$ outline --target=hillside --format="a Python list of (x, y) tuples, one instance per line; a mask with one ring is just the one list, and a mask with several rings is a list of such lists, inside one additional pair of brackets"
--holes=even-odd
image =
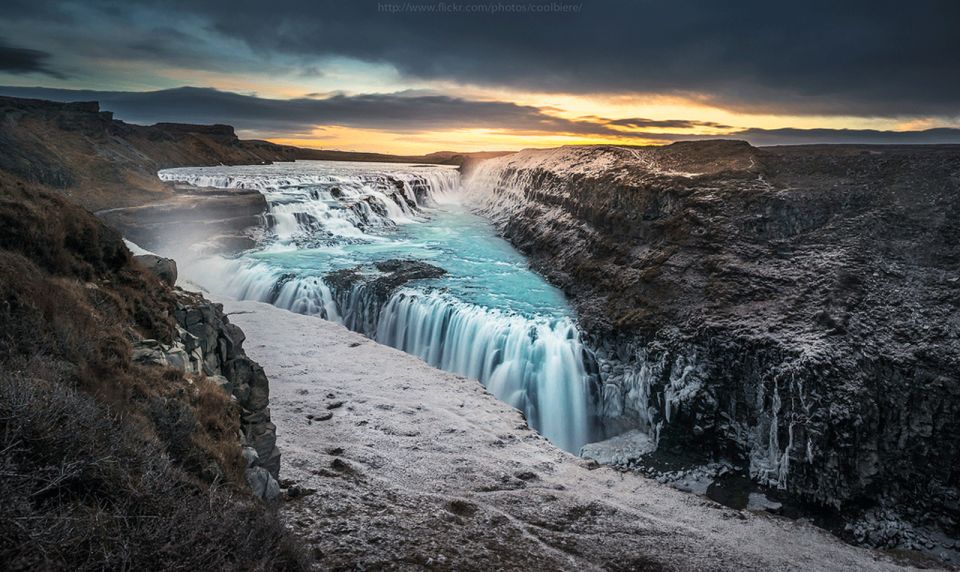
[[(68, 141), (81, 127), (70, 125), (49, 142), (64, 153), (49, 156), (35, 146), (10, 144), (30, 138), (5, 130), (0, 149), (4, 171), (0, 171), (0, 463), (0, 494), (5, 506), (0, 523), (0, 556), (7, 570), (225, 569), (300, 570), (306, 561), (269, 508), (279, 495), (280, 456), (268, 407), (269, 384), (261, 368), (243, 353), (243, 333), (229, 321), (218, 304), (170, 287), (177, 271), (170, 261), (133, 257), (119, 235), (53, 187), (71, 177), (79, 195), (89, 189), (90, 165), (133, 174), (134, 146), (112, 141), (92, 153), (88, 145), (69, 150)], [(165, 153), (187, 160), (190, 146), (215, 135), (188, 136), (187, 149), (176, 150), (174, 142), (164, 143)], [(106, 186), (105, 194), (120, 196), (125, 188)], [(108, 150), (128, 152), (111, 164)]]

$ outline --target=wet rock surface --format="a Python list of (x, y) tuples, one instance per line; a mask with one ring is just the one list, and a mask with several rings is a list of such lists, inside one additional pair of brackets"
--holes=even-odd
[(414, 281), (441, 277), (447, 272), (441, 268), (418, 260), (393, 259), (369, 265), (364, 265), (332, 272), (324, 276), (324, 282), (330, 287), (339, 308), (350, 310), (343, 318), (344, 323), (349, 329), (371, 335), (375, 333), (381, 311), (392, 295), (406, 284)]
[(186, 245), (190, 245), (194, 256), (200, 254), (217, 254), (230, 255), (255, 247), (259, 235), (263, 232), (267, 203), (259, 192), (239, 189), (227, 191), (195, 188), (181, 185), (175, 188), (175, 195), (160, 201), (144, 205), (103, 210), (96, 213), (105, 223), (122, 233), (126, 238), (149, 250), (166, 253), (181, 253)]
[(851, 147), (753, 148), (744, 142), (681, 143), (661, 148), (592, 147), (522, 152), (478, 165), (468, 183), (472, 200), (537, 267), (572, 296), (597, 355), (603, 380), (602, 411), (610, 435), (637, 427), (658, 437), (659, 453), (700, 452), (702, 463), (728, 458), (754, 481), (809, 504), (863, 516), (863, 506), (900, 507), (898, 517), (956, 538), (960, 533), (957, 505), (960, 461), (960, 151), (955, 147)]
[(417, 260), (392, 259), (367, 266), (360, 266), (329, 273), (324, 277), (325, 282), (339, 290), (349, 290), (358, 283), (365, 283), (370, 285), (374, 292), (385, 300), (396, 290), (406, 284), (415, 280), (437, 278), (446, 273), (442, 268)]

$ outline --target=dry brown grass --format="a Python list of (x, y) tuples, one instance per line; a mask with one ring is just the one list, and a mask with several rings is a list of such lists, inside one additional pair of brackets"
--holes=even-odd
[(242, 482), (245, 464), (235, 443), (240, 431), (240, 407), (217, 384), (203, 377), (196, 383), (196, 395), (194, 400), (198, 429), (195, 439), (196, 445), (204, 451), (207, 457), (214, 459), (225, 472), (224, 477), (228, 482)]
[(302, 568), (303, 561), (274, 515), (247, 493), (240, 450), (238, 406), (214, 383), (202, 377), (188, 378), (179, 371), (131, 363), (131, 342), (142, 335), (169, 341), (172, 331), (173, 296), (154, 277), (140, 272), (118, 238), (88, 213), (50, 192), (20, 186), (11, 189), (0, 180), (0, 497), (5, 501), (0, 516), (0, 562), (9, 570), (62, 569), (224, 569), (278, 570)]
[[(0, 495), (5, 504), (0, 523), (0, 558), (6, 570), (299, 570), (305, 566), (304, 559), (275, 518), (256, 501), (216, 486), (201, 487), (172, 460), (163, 446), (150, 440), (88, 395), (66, 388), (56, 379), (1, 372), (0, 379)], [(45, 374), (52, 371), (33, 363), (31, 372)]]
[[(154, 277), (142, 274), (131, 262), (131, 256), (118, 235), (106, 227), (88, 212), (55, 193), (8, 181), (0, 176), (0, 249), (12, 254), (18, 254), (51, 276), (82, 284), (99, 291), (89, 293), (88, 301), (101, 310), (102, 316), (111, 313), (124, 319), (131, 318), (140, 333), (163, 340), (169, 340), (173, 330), (173, 322), (169, 315), (173, 297)], [(20, 280), (27, 280), (25, 276), (14, 276)]]

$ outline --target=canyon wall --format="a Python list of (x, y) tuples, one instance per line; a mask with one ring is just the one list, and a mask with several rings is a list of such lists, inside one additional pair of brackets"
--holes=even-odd
[(602, 416), (610, 434), (639, 426), (659, 441), (659, 453), (733, 459), (756, 481), (815, 504), (847, 508), (878, 499), (906, 519), (936, 523), (957, 535), (960, 473), (960, 149), (953, 147), (820, 147), (759, 149), (737, 141), (679, 143), (662, 148), (582, 147), (524, 151), (470, 166), (468, 197), (536, 267), (570, 295), (595, 348), (602, 372)]

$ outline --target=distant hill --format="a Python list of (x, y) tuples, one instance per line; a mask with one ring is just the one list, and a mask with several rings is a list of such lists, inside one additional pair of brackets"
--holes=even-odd
[(240, 140), (231, 126), (164, 123), (147, 126), (130, 124), (114, 119), (111, 112), (101, 111), (98, 102), (75, 102), (67, 103), (7, 97), (0, 97), (0, 171), (25, 181), (59, 189), (81, 205), (93, 211), (121, 207), (137, 206), (168, 197), (172, 192), (171, 186), (157, 179), (156, 172), (162, 168), (226, 164), (258, 164), (299, 159), (423, 163), (461, 165), (469, 159), (498, 156), (505, 153), (473, 153), (439, 152), (421, 156), (401, 156), (384, 154), (308, 149), (256, 140)]

